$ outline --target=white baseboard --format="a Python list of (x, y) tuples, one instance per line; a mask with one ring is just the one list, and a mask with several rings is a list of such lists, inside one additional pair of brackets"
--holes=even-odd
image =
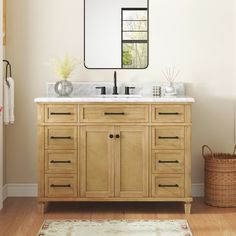
[[(2, 192), (3, 200), (4, 200), (8, 197), (36, 197), (37, 195), (37, 188), (38, 188), (37, 184), (8, 184), (3, 187)], [(193, 197), (200, 197), (204, 196), (204, 184), (202, 183), (194, 183), (192, 186), (192, 191)]]
[(192, 185), (192, 193), (193, 197), (203, 197), (204, 195), (204, 183), (195, 183), (193, 184)]
[(5, 185), (2, 187), (0, 187), (0, 211), (3, 207), (3, 203), (4, 201), (7, 197), (7, 186)]
[(7, 189), (7, 185), (4, 185), (2, 189), (2, 194), (3, 202), (7, 197), (8, 196)]
[(37, 191), (38, 185), (36, 184), (7, 184), (7, 197), (36, 197), (37, 195)]
[(0, 212), (2, 210), (3, 206), (3, 190), (1, 186), (0, 187)]

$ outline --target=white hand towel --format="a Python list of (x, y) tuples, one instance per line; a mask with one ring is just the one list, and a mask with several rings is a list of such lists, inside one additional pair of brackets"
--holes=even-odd
[(15, 119), (14, 118), (14, 82), (13, 78), (10, 77), (6, 79), (8, 80), (10, 86), (9, 89), (9, 121), (12, 125), (13, 124)]
[(4, 99), (3, 103), (4, 107), (3, 106), (4, 120), (4, 124), (9, 124), (10, 120), (9, 119), (9, 114), (10, 116), (9, 111), (9, 88), (6, 81), (4, 79), (4, 85), (3, 83), (4, 89)]

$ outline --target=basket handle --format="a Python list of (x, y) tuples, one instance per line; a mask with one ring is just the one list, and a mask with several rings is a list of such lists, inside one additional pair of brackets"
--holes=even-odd
[[(203, 145), (202, 148), (202, 156), (205, 157), (206, 156), (205, 151), (206, 147), (207, 148), (211, 155), (212, 157), (213, 155), (213, 153), (211, 149), (208, 145)], [(236, 148), (236, 144), (235, 147), (234, 152)]]
[(235, 155), (236, 149), (236, 143), (234, 146), (234, 150), (232, 155)]

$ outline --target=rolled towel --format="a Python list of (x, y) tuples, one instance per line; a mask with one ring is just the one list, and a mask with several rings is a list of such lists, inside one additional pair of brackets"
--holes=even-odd
[(4, 124), (7, 124), (5, 125), (9, 124), (10, 121), (9, 114), (10, 116), (9, 111), (9, 88), (7, 83), (4, 79), (3, 88), (4, 86), (4, 95), (3, 108), (4, 106), (3, 111), (4, 115), (3, 116)]
[(6, 82), (4, 79), (4, 124), (13, 124), (15, 119), (14, 118), (14, 82), (13, 78), (9, 77), (8, 77)]
[(14, 79), (10, 77), (8, 78), (7, 79), (10, 86), (9, 89), (9, 121), (12, 125), (13, 124), (15, 120), (14, 115)]

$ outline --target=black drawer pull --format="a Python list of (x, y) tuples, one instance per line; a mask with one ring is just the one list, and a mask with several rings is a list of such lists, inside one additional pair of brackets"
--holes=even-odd
[(125, 113), (123, 112), (105, 112), (104, 115), (125, 115)]
[(159, 184), (159, 187), (179, 187), (179, 185), (177, 184), (170, 185), (166, 184), (167, 185), (163, 184)]
[(72, 186), (69, 184), (61, 185), (51, 184), (50, 187), (57, 188), (61, 188), (66, 187), (70, 188)]
[(162, 115), (178, 115), (181, 113), (175, 112), (160, 112), (157, 114)]
[(164, 160), (166, 161), (160, 160), (157, 162), (162, 163), (179, 163), (179, 161), (177, 160), (172, 161), (168, 161)]
[(72, 139), (72, 137), (70, 136), (63, 137), (59, 137), (51, 136), (50, 139)]
[(111, 138), (114, 138), (114, 136), (115, 135), (111, 134), (110, 133), (109, 138), (113, 139)]
[(157, 137), (160, 139), (179, 139), (179, 137), (178, 136), (168, 137), (163, 136), (165, 137), (162, 136)]
[(70, 115), (73, 113), (69, 112), (51, 112), (50, 115)]
[(52, 160), (49, 162), (54, 164), (59, 163), (71, 163), (71, 160), (62, 161), (58, 161)]

